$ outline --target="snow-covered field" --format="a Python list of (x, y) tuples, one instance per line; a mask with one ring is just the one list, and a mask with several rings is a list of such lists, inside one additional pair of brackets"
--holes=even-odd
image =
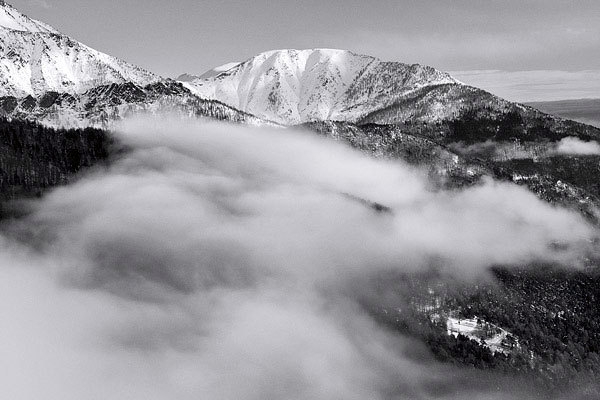
[(480, 343), (488, 348), (493, 352), (507, 353), (512, 349), (519, 346), (517, 338), (509, 332), (493, 324), (487, 322), (476, 317), (469, 319), (449, 316), (446, 323), (448, 334), (456, 337), (461, 334)]

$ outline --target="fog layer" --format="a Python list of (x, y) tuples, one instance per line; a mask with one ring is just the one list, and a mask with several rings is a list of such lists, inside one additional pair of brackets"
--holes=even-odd
[[(341, 144), (313, 136), (307, 132), (151, 119), (128, 121), (117, 134), (132, 150), (107, 169), (94, 171), (75, 183), (57, 190), (33, 205), (32, 214), (10, 226), (0, 245), (0, 307), (4, 328), (0, 332), (0, 386), (6, 399), (263, 399), (494, 398), (522, 397), (518, 385), (505, 385), (500, 377), (477, 376), (436, 363), (417, 341), (384, 330), (359, 306), (349, 287), (375, 293), (369, 278), (391, 271), (407, 272), (438, 268), (454, 279), (467, 281), (486, 275), (490, 265), (547, 261), (575, 267), (596, 233), (578, 214), (546, 204), (522, 188), (492, 181), (463, 191), (439, 192), (431, 188), (424, 173), (398, 162), (374, 160)], [(390, 208), (382, 211), (375, 203)]]
[(574, 155), (600, 155), (600, 144), (596, 141), (584, 141), (578, 138), (574, 137), (566, 137), (559, 142), (555, 151), (557, 154)]

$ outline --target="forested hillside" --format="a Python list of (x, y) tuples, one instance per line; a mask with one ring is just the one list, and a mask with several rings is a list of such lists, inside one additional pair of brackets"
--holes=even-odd
[(81, 129), (53, 129), (33, 122), (10, 120), (0, 117), (0, 198), (3, 202), (23, 196), (40, 196), (45, 189), (68, 182), (69, 178), (83, 168), (93, 165), (108, 158), (112, 140), (106, 131), (91, 128)]

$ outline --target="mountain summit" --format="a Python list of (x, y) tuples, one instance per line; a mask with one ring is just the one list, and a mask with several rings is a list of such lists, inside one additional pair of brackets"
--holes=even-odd
[(42, 22), (29, 18), (15, 9), (15, 8), (5, 2), (0, 0), (0, 27), (17, 31), (59, 34), (61, 34), (50, 26)]
[(130, 82), (143, 85), (161, 80), (160, 77), (136, 66), (90, 48), (61, 33), (47, 24), (31, 19), (8, 4), (0, 0), (0, 96), (8, 96), (21, 97), (29, 95), (39, 95), (49, 91), (64, 93), (80, 93), (97, 86), (106, 84)]
[(413, 92), (432, 86), (461, 83), (448, 74), (435, 69), (417, 64), (410, 65), (397, 62), (384, 62), (374, 57), (356, 54), (346, 50), (323, 49), (297, 50), (288, 49), (264, 52), (242, 63), (229, 65), (218, 73), (206, 74), (184, 84), (203, 98), (218, 100), (256, 116), (287, 125), (317, 120), (356, 121), (372, 112), (386, 107)]

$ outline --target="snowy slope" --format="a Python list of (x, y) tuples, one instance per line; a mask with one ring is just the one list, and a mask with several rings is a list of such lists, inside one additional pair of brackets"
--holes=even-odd
[(232, 63), (227, 63), (223, 65), (209, 70), (200, 75), (194, 75), (186, 73), (180, 75), (174, 80), (181, 82), (191, 82), (198, 79), (208, 79), (220, 74), (221, 73), (229, 70), (240, 64), (239, 62), (230, 62)]
[(45, 33), (58, 34), (60, 33), (50, 26), (42, 22), (28, 18), (6, 3), (0, 0), (0, 26), (9, 29), (19, 31)]
[(185, 73), (180, 75), (174, 79), (179, 82), (191, 82), (199, 78), (199, 76), (195, 75), (187, 74), (189, 73)]
[(80, 93), (99, 85), (129, 82), (144, 85), (161, 80), (158, 76), (128, 63), (90, 48), (62, 34), (44, 23), (29, 18), (0, 0), (0, 96), (22, 97), (28, 95), (39, 95), (48, 91), (67, 93)]
[(235, 67), (241, 63), (239, 62), (230, 62), (207, 71), (198, 77), (196, 78), (201, 79), (208, 79), (220, 74), (221, 73), (229, 70)]
[(201, 97), (218, 100), (243, 111), (284, 124), (295, 124), (309, 121), (322, 120), (356, 121), (373, 112), (388, 106), (412, 92), (431, 86), (460, 83), (449, 75), (429, 67), (382, 61), (373, 57), (355, 54), (349, 51), (328, 49), (307, 50), (279, 50), (262, 53), (221, 73), (206, 75), (184, 84)]

